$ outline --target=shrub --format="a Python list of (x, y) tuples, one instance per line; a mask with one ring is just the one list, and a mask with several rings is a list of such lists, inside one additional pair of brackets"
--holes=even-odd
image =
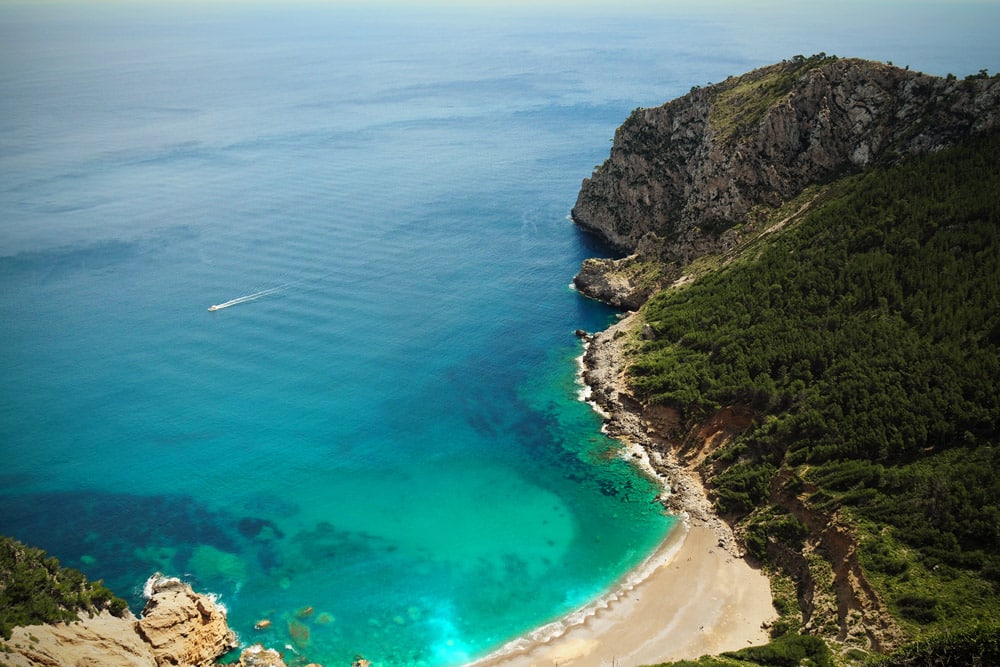
[(815, 636), (805, 635), (789, 634), (778, 638), (766, 645), (746, 648), (735, 652), (724, 653), (723, 656), (743, 660), (764, 666), (773, 667), (799, 667), (807, 660), (817, 667), (833, 667), (833, 659), (831, 651), (823, 639)]
[(937, 607), (937, 601), (933, 598), (925, 597), (914, 594), (901, 595), (895, 601), (901, 615), (920, 624), (925, 624), (935, 622), (939, 617), (939, 613)]
[(0, 536), (0, 635), (9, 640), (13, 627), (48, 623), (76, 621), (79, 612), (93, 613), (108, 609), (117, 616), (121, 616), (127, 608), (125, 600), (118, 598), (100, 582), (92, 584), (77, 570), (61, 567), (57, 558), (47, 557), (44, 551), (24, 545), (9, 537)]
[(960, 631), (940, 633), (916, 642), (906, 644), (888, 656), (873, 657), (865, 663), (866, 667), (964, 667), (970, 665), (1000, 665), (1000, 626), (993, 624), (984, 624), (964, 629)]

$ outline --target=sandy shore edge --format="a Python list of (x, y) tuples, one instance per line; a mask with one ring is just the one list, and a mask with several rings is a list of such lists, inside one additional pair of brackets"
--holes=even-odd
[(768, 642), (767, 625), (776, 618), (767, 576), (744, 561), (728, 525), (716, 516), (696, 473), (683, 467), (652, 443), (637, 406), (631, 405), (622, 385), (625, 333), (635, 326), (634, 315), (595, 335), (587, 344), (583, 368), (590, 400), (605, 419), (605, 431), (624, 442), (624, 454), (662, 483), (669, 505), (681, 518), (653, 555), (598, 601), (505, 645), (499, 651), (470, 664), (474, 667), (524, 667), (570, 665), (577, 667), (630, 667), (699, 657)]

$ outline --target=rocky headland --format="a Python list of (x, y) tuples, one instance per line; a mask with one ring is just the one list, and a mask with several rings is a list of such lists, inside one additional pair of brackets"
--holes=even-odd
[(798, 57), (692, 91), (659, 107), (636, 109), (616, 132), (609, 158), (584, 180), (571, 216), (577, 224), (602, 238), (626, 258), (586, 260), (574, 281), (579, 290), (592, 297), (628, 309), (637, 309), (652, 293), (669, 285), (688, 264), (700, 257), (732, 251), (757, 233), (770, 212), (809, 188), (843, 175), (947, 147), (970, 135), (1000, 126), (1000, 81), (994, 77), (941, 78), (877, 62), (820, 56)]
[[(40, 624), (14, 627), (9, 640), (0, 639), (1, 663), (13, 667), (208, 667), (216, 664), (217, 659), (239, 646), (236, 635), (228, 625), (226, 611), (212, 596), (196, 593), (190, 586), (179, 579), (156, 574), (145, 585), (147, 602), (138, 618), (128, 610), (117, 617), (106, 610), (95, 613), (80, 612), (76, 621)], [(239, 664), (244, 667), (285, 667), (281, 653), (256, 645), (243, 650)]]

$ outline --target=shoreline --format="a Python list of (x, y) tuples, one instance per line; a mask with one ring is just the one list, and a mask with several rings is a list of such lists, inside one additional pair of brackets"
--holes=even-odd
[(770, 639), (766, 628), (776, 619), (768, 577), (744, 560), (728, 525), (715, 514), (697, 474), (682, 465), (654, 442), (638, 408), (623, 390), (622, 373), (624, 366), (623, 334), (632, 328), (634, 315), (628, 316), (587, 340), (580, 371), (584, 384), (580, 395), (606, 420), (601, 430), (623, 443), (623, 455), (662, 484), (664, 504), (679, 520), (652, 554), (597, 600), (565, 616), (512, 640), (496, 651), (467, 665), (471, 667), (551, 667), (569, 665), (576, 667), (630, 667), (699, 657), (765, 643)]
[[(769, 581), (762, 573), (718, 547), (714, 531), (705, 525), (690, 526), (682, 522), (675, 527), (650, 559), (658, 561), (650, 573), (633, 584), (625, 584), (583, 609), (510, 642), (494, 653), (471, 663), (468, 667), (607, 667), (631, 667), (699, 657), (766, 643), (769, 636), (764, 626), (777, 616), (771, 604)], [(562, 630), (554, 627), (564, 623), (568, 624)]]
[(470, 663), (465, 667), (492, 667), (500, 665), (566, 664), (574, 651), (581, 653), (593, 643), (593, 638), (579, 636), (588, 630), (605, 624), (621, 611), (620, 606), (628, 604), (637, 590), (662, 567), (667, 566), (683, 548), (689, 528), (684, 522), (679, 520), (669, 531), (664, 539), (642, 563), (626, 573), (605, 594), (568, 614), (517, 637), (491, 653)]

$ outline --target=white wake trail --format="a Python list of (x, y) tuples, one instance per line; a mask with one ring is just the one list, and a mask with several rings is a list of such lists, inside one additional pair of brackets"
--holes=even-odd
[(333, 272), (328, 272), (315, 277), (309, 277), (285, 283), (281, 285), (236, 298), (217, 304), (208, 307), (208, 311), (216, 311), (236, 305), (248, 302), (295, 287), (303, 289), (307, 291), (318, 288), (321, 282), (331, 276)]
[(207, 307), (209, 311), (216, 311), (243, 303), (255, 300), (264, 296), (278, 292), (287, 288), (296, 283), (288, 283), (283, 285), (243, 296), (238, 297), (222, 303)]

